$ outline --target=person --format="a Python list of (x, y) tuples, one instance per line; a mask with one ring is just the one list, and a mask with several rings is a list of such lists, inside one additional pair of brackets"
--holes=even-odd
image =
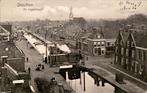
[(28, 57), (26, 58), (27, 62), (29, 61)]
[(31, 71), (31, 70), (30, 66), (28, 69), (29, 75)]
[(55, 87), (57, 87), (57, 80), (56, 82), (55, 77), (53, 77), (50, 82), (50, 93), (55, 93), (56, 89), (55, 91)]
[(44, 65), (42, 65), (42, 69), (44, 69)]

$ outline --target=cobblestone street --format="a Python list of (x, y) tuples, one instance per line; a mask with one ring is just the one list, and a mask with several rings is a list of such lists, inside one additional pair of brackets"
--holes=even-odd
[[(63, 77), (59, 74), (55, 74), (57, 71), (58, 73), (59, 68), (53, 67), (55, 68), (49, 68), (49, 65), (44, 63), (43, 63), (41, 55), (39, 55), (35, 49), (30, 49), (30, 45), (31, 44), (27, 45), (28, 43), (24, 40), (20, 40), (22, 41), (17, 42), (17, 44), (21, 50), (25, 53), (26, 56), (27, 54), (26, 58), (27, 56), (29, 60), (25, 62), (25, 69), (28, 71), (29, 66), (31, 69), (31, 81), (30, 83), (33, 87), (36, 92), (37, 90), (36, 85), (34, 81), (35, 78), (38, 77), (46, 79), (49, 81), (50, 81), (52, 77), (55, 77), (58, 83), (62, 83), (65, 89), (69, 90), (67, 91), (72, 91), (72, 89), (68, 86)], [(38, 71), (35, 70), (37, 65), (39, 64), (44, 64), (45, 68), (44, 70)]]

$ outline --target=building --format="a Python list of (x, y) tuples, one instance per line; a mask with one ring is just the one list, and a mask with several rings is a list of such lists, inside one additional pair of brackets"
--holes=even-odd
[(9, 37), (10, 33), (5, 29), (1, 26), (0, 27), (0, 42), (2, 42), (9, 41)]
[[(115, 45), (116, 46), (115, 49), (115, 57), (114, 64), (115, 64), (121, 67), (130, 72), (134, 75), (139, 77), (143, 80), (147, 81), (147, 48), (146, 44), (147, 40), (147, 33), (141, 33), (143, 32), (142, 29), (138, 29), (126, 28), (128, 29), (124, 29), (120, 31), (119, 32), (119, 33), (116, 40)], [(146, 29), (143, 30), (147, 31)]]
[[(115, 47), (114, 46), (114, 39), (110, 39), (106, 38), (102, 30), (103, 29), (100, 29), (92, 28), (92, 30), (85, 34), (78, 40), (77, 41), (77, 48), (83, 53), (88, 54), (94, 56), (105, 56), (107, 54), (106, 49), (108, 49), (108, 47)], [(110, 51), (114, 51), (110, 48), (109, 50)]]
[[(11, 91), (12, 93), (14, 89), (15, 91), (18, 86), (21, 91), (21, 89), (23, 90), (24, 88), (28, 89), (30, 77), (29, 73), (25, 71), (25, 55), (22, 50), (19, 49), (15, 43), (14, 44), (12, 37), (11, 39), (12, 32), (11, 25), (3, 25), (5, 26), (0, 26), (0, 32), (3, 34), (0, 34), (0, 35), (4, 36), (3, 35), (7, 37), (2, 37), (2, 39), (0, 41), (0, 80), (2, 81), (1, 84), (0, 88), (1, 86), (0, 92), (6, 92)], [(19, 92), (17, 91), (15, 92), (13, 93), (15, 93)], [(24, 93), (26, 93), (25, 91)]]
[[(4, 36), (6, 37), (4, 37), (0, 40), (0, 58), (1, 56), (8, 56), (8, 61), (7, 61), (9, 65), (13, 67), (15, 70), (20, 71), (25, 71), (24, 65), (25, 59), (25, 55), (15, 44), (15, 43), (10, 40), (11, 38), (12, 31), (11, 27), (13, 26), (10, 25), (2, 25), (1, 27), (0, 25), (0, 30), (1, 34), (0, 35)], [(2, 62), (2, 61), (1, 57), (0, 60), (0, 67)]]

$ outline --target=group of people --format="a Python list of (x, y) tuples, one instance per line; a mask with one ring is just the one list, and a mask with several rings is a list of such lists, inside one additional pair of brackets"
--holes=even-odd
[(40, 71), (46, 68), (44, 66), (43, 64), (38, 64), (36, 67), (36, 71)]

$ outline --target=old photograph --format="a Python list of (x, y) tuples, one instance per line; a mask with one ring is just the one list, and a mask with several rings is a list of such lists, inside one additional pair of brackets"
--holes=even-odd
[(147, 0), (0, 0), (0, 93), (147, 93)]

